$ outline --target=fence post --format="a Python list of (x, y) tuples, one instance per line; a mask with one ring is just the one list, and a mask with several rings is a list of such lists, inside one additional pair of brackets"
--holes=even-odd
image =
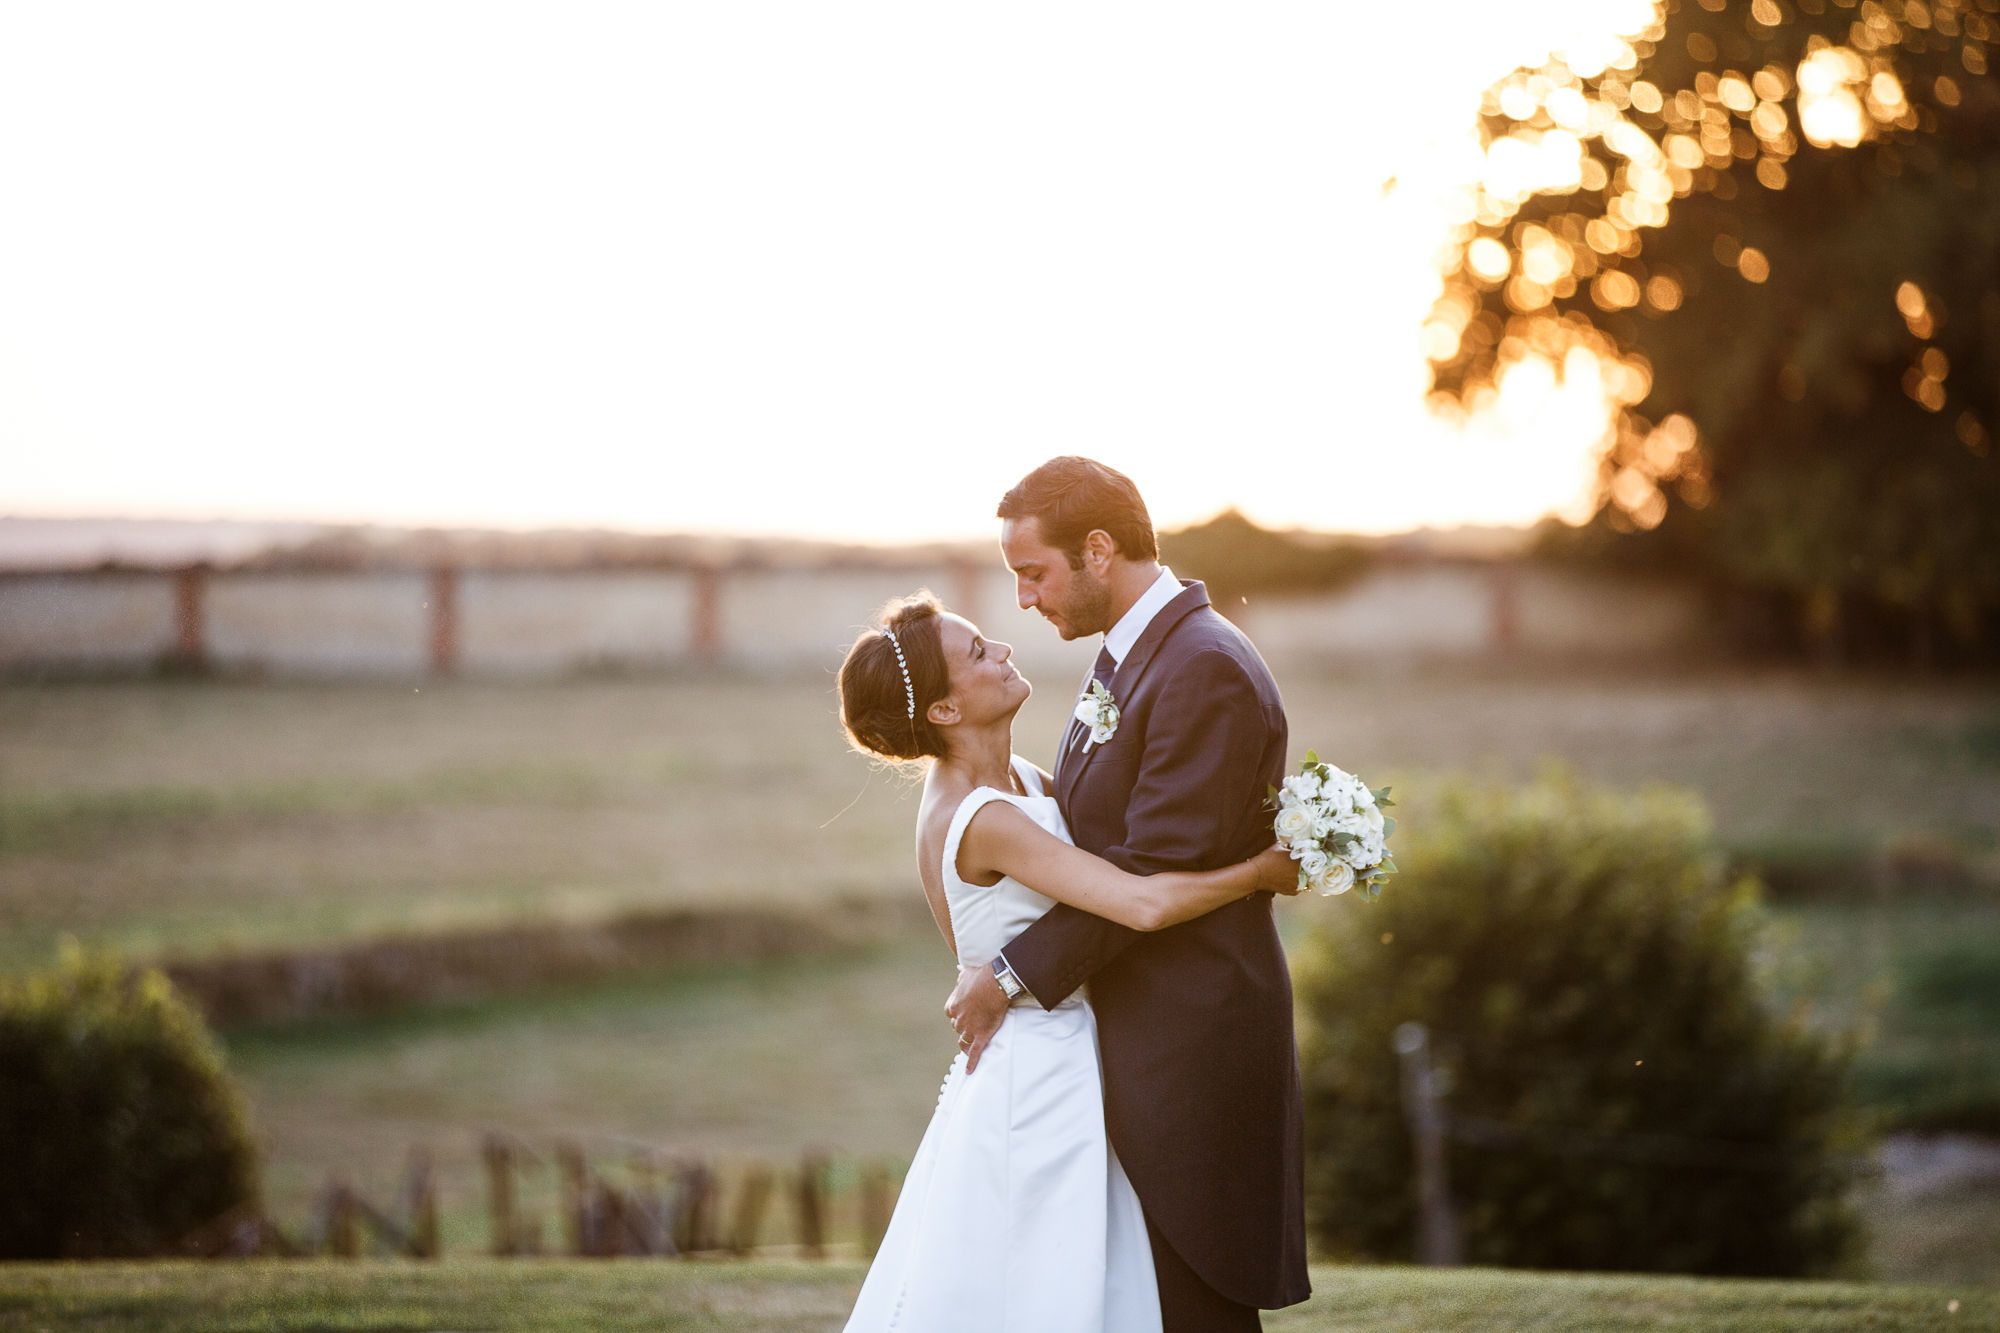
[(823, 1183), (828, 1163), (823, 1155), (810, 1152), (802, 1158), (798, 1191), (798, 1207), (800, 1240), (805, 1257), (816, 1259), (824, 1258), (825, 1215), (824, 1210)]
[(660, 1161), (651, 1151), (632, 1155), (629, 1166), (633, 1182), (629, 1200), (638, 1216), (634, 1225), (643, 1228), (641, 1235), (643, 1253), (655, 1255), (671, 1255), (676, 1252), (668, 1204), (660, 1186)]
[(175, 665), (192, 668), (206, 663), (206, 607), (209, 570), (206, 564), (196, 563), (175, 570), (174, 579), (175, 646), (172, 655)]
[(397, 1210), (401, 1224), (406, 1228), (408, 1253), (411, 1257), (429, 1259), (440, 1257), (440, 1247), (436, 1179), (432, 1158), (426, 1150), (417, 1147), (410, 1154)]
[(564, 1210), (568, 1229), (571, 1253), (579, 1257), (597, 1254), (597, 1237), (594, 1222), (590, 1183), (586, 1160), (580, 1146), (571, 1141), (557, 1145), (556, 1154), (563, 1181)]
[(770, 1169), (760, 1163), (751, 1167), (740, 1185), (732, 1227), (730, 1249), (737, 1254), (747, 1254), (754, 1248), (762, 1228), (763, 1217), (774, 1183)]
[(683, 1163), (680, 1170), (679, 1204), (675, 1240), (676, 1248), (683, 1253), (705, 1252), (718, 1248), (713, 1234), (715, 1198), (714, 1177), (705, 1164), (697, 1160)]
[(717, 662), (722, 655), (721, 602), (721, 573), (713, 565), (700, 565), (693, 570), (693, 599), (691, 615), (691, 652), (696, 661), (706, 664)]
[(328, 1207), (327, 1248), (334, 1256), (349, 1259), (358, 1257), (360, 1252), (357, 1201), (351, 1189), (344, 1180), (337, 1178), (330, 1185), (331, 1196)]
[(499, 1135), (488, 1133), (483, 1140), (482, 1151), (489, 1183), (489, 1209), (491, 1232), (491, 1253), (497, 1257), (509, 1257), (517, 1254), (516, 1186), (512, 1146)]
[(1418, 1222), (1418, 1260), (1428, 1266), (1451, 1267), (1463, 1263), (1462, 1241), (1450, 1197), (1445, 1136), (1445, 1116), (1439, 1101), (1438, 1079), (1430, 1064), (1427, 1029), (1421, 1023), (1405, 1022), (1395, 1029), (1393, 1047), (1400, 1058), (1402, 1101), (1414, 1144), (1417, 1170)]
[(455, 671), (459, 661), (461, 645), (459, 607), (459, 573), (452, 565), (438, 565), (432, 569), (430, 576), (430, 668), (435, 675), (448, 675)]
[(876, 1253), (888, 1227), (891, 1208), (889, 1174), (886, 1167), (878, 1163), (863, 1168), (861, 1183), (861, 1215), (864, 1254), (872, 1259)]

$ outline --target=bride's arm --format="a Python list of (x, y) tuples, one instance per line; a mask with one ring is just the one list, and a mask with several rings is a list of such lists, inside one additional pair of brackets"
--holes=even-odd
[(1007, 874), (1045, 896), (1138, 931), (1153, 931), (1193, 919), (1255, 892), (1297, 893), (1297, 867), (1288, 855), (1274, 845), (1256, 857), (1223, 869), (1204, 872), (1169, 871), (1147, 876), (1134, 875), (1055, 837), (1011, 804), (994, 800), (974, 814), (959, 847), (960, 876), (969, 880)]

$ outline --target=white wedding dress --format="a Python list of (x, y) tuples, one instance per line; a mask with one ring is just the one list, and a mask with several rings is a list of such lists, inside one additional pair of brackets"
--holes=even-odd
[[(1161, 1333), (1161, 1315), (1150, 1247), (1140, 1203), (1106, 1138), (1094, 1013), (1080, 993), (1046, 1012), (1026, 997), (1012, 1008), (971, 1075), (961, 1053), (951, 1068), (845, 1333)], [(1016, 757), (1014, 767), (1029, 797), (980, 787), (965, 798), (951, 820), (943, 854), (943, 882), (961, 968), (984, 966), (1013, 938), (1055, 904), (1010, 877), (986, 888), (962, 882), (956, 872), (959, 843), (974, 813), (991, 800), (1007, 800), (1066, 843), (1070, 836), (1054, 796), (1044, 795), (1034, 768)]]

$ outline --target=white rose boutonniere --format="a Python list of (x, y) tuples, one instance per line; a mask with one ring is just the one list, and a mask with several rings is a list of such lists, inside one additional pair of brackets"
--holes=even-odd
[(1074, 717), (1085, 724), (1090, 733), (1083, 747), (1086, 752), (1094, 745), (1107, 743), (1115, 734), (1120, 721), (1120, 712), (1114, 698), (1101, 682), (1094, 679), (1075, 709)]

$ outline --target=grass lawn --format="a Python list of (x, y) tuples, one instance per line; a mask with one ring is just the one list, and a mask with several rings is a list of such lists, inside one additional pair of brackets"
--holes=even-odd
[[(389, 684), (130, 683), (0, 687), (0, 970), (44, 963), (61, 933), (133, 951), (185, 955), (537, 917), (722, 902), (803, 903), (841, 894), (913, 894), (911, 789), (845, 750), (829, 680), (645, 679), (512, 685), (460, 682)], [(1987, 682), (1906, 683), (1792, 673), (1562, 674), (1492, 671), (1341, 677), (1279, 666), (1297, 752), (1312, 747), (1378, 782), (1458, 770), (1520, 777), (1551, 756), (1611, 783), (1684, 783), (1708, 796), (1727, 844), (1755, 850), (1863, 848), (1896, 837), (1926, 839), (1990, 858), (2000, 843), (2000, 694)], [(1046, 765), (1065, 716), (1069, 682), (1045, 682), (1017, 728), (1022, 753)]]
[[(863, 1274), (859, 1265), (454, 1260), (426, 1267), (406, 1263), (264, 1262), (0, 1266), (0, 1329), (10, 1333), (66, 1333), (70, 1330), (259, 1330), (616, 1330), (830, 1331), (840, 1329)], [(1391, 1268), (1318, 1268), (1311, 1302), (1265, 1317), (1266, 1329), (1288, 1333), (1417, 1333), (1620, 1330), (1680, 1326), (1716, 1333), (1817, 1333), (1858, 1329), (2000, 1331), (2000, 1292), (1913, 1287), (1522, 1274), (1477, 1270), (1445, 1273)]]

